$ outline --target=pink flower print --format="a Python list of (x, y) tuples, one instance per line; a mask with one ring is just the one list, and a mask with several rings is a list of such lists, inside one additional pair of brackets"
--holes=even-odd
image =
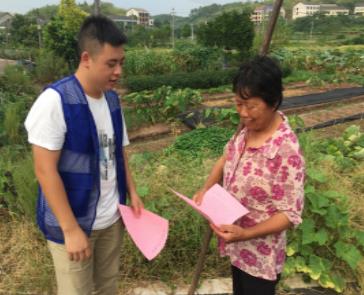
[(278, 137), (273, 141), (274, 145), (279, 146), (281, 145), (284, 139), (283, 136), (279, 136), (281, 137)]
[(252, 219), (246, 216), (245, 216), (241, 219), (240, 224), (241, 226), (245, 228), (251, 227), (256, 225), (256, 222)]
[(267, 207), (267, 213), (269, 216), (273, 216), (277, 211), (276, 207), (275, 207), (272, 205), (271, 205)]
[(260, 242), (257, 247), (257, 251), (263, 255), (267, 256), (270, 255), (272, 250), (271, 249), (266, 243), (262, 242)]
[(300, 181), (303, 179), (303, 173), (302, 172), (298, 172), (296, 175), (295, 180)]
[(273, 184), (272, 193), (272, 198), (275, 200), (281, 200), (284, 196), (284, 190), (282, 186), (277, 184), (275, 184), (274, 186)]
[(297, 199), (296, 203), (296, 207), (297, 211), (301, 211), (303, 207), (303, 200), (301, 199)]
[(246, 197), (242, 198), (241, 197), (241, 201), (240, 199), (242, 205), (246, 207), (248, 206), (249, 202), (248, 198), (244, 198)]
[(296, 155), (291, 155), (288, 159), (288, 163), (293, 167), (297, 169), (300, 169), (302, 165), (302, 162), (300, 157)]
[(295, 134), (294, 133), (290, 133), (288, 136), (288, 138), (292, 141), (290, 142), (296, 143), (297, 142), (297, 138)]
[(236, 267), (239, 268), (241, 268), (241, 264), (239, 260), (235, 260), (232, 264)]
[(285, 257), (285, 253), (284, 249), (283, 249), (279, 250), (279, 251), (277, 255), (276, 261), (278, 265), (282, 265), (284, 263)]
[(238, 186), (233, 186), (232, 188), (232, 192), (236, 194), (239, 190)]
[(283, 132), (287, 130), (287, 126), (284, 124), (280, 124), (279, 128), (277, 129)]
[(227, 160), (230, 161), (234, 158), (235, 150), (235, 146), (233, 142), (231, 142), (228, 144), (227, 151)]
[(288, 177), (288, 168), (287, 166), (283, 166), (281, 167), (280, 176), (280, 181), (282, 182), (286, 182), (286, 181)]
[(273, 159), (268, 159), (267, 162), (267, 167), (271, 173), (276, 174), (282, 163), (282, 157), (279, 155), (278, 155)]
[(228, 181), (230, 177), (230, 173), (228, 171), (224, 176), (224, 183), (228, 183)]
[(244, 149), (245, 145), (245, 141), (243, 140), (241, 140), (238, 145), (238, 149), (239, 153), (242, 153)]
[(252, 163), (250, 162), (248, 162), (243, 168), (243, 175), (246, 176), (251, 172)]
[(240, 256), (247, 265), (251, 266), (255, 266), (257, 263), (257, 258), (255, 254), (248, 250), (244, 249), (240, 252)]
[(255, 171), (255, 175), (259, 176), (263, 176), (263, 170), (258, 168), (256, 168)]
[(260, 202), (263, 202), (268, 196), (266, 191), (260, 187), (256, 186), (253, 186), (249, 191), (249, 192), (253, 197), (255, 199)]

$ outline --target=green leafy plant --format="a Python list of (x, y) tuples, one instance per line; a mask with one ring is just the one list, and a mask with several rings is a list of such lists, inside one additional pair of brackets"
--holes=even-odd
[(165, 120), (170, 120), (174, 119), (176, 115), (187, 110), (187, 108), (201, 102), (202, 97), (199, 91), (187, 88), (174, 90), (172, 87), (167, 86), (163, 86), (153, 91), (145, 91), (132, 93), (124, 97), (124, 99), (135, 107), (137, 113), (153, 123), (159, 122)]
[[(289, 275), (293, 273), (302, 273), (310, 279), (316, 281), (325, 288), (330, 288), (340, 293), (345, 289), (347, 279), (354, 277), (359, 263), (364, 257), (364, 232), (352, 226), (350, 222), (350, 211), (349, 198), (344, 194), (330, 189), (331, 177), (320, 167), (323, 161), (329, 161), (329, 163), (338, 164), (335, 169), (353, 169), (354, 165), (342, 167), (342, 159), (349, 159), (355, 154), (356, 148), (362, 144), (362, 135), (357, 126), (350, 126), (338, 139), (328, 139), (314, 142), (309, 134), (301, 134), (300, 139), (306, 158), (307, 167), (305, 191), (305, 207), (303, 217), (303, 223), (295, 230), (290, 232), (287, 250), (287, 261), (285, 267), (284, 274)], [(359, 158), (352, 158), (352, 162), (359, 163), (363, 159)]]

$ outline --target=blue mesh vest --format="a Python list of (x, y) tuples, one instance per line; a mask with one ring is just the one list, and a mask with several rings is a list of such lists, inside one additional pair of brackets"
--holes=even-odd
[[(96, 127), (83, 90), (76, 77), (72, 75), (54, 83), (48, 87), (54, 89), (60, 94), (67, 131), (65, 135), (65, 141), (61, 153), (58, 165), (58, 171), (62, 179), (71, 208), (81, 228), (89, 235), (96, 216), (96, 209), (100, 194), (99, 142)], [(117, 186), (120, 197), (119, 202), (124, 205), (126, 201), (126, 180), (122, 150), (123, 128), (123, 123), (121, 115), (121, 109), (118, 96), (114, 91), (106, 91), (105, 96), (110, 110), (115, 137), (115, 151)], [(39, 191), (37, 207), (37, 221), (40, 228), (46, 238), (58, 243), (64, 243), (64, 237), (62, 231), (56, 218), (48, 205), (40, 186)]]

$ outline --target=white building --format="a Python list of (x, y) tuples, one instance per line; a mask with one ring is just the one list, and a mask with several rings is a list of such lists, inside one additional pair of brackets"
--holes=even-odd
[(354, 10), (354, 15), (364, 16), (364, 3), (359, 3), (361, 4), (356, 4)]
[[(250, 17), (253, 23), (258, 24), (268, 19), (271, 14), (273, 10), (273, 6), (271, 5), (264, 5), (256, 8), (253, 12)], [(281, 6), (280, 12), (280, 16), (284, 18), (285, 18), (286, 12), (285, 14), (285, 9), (282, 7)]]
[(321, 4), (320, 7), (320, 13), (331, 16), (344, 15), (349, 15), (349, 9), (342, 7), (337, 6), (339, 5), (333, 4)]
[(13, 15), (7, 12), (0, 12), (0, 29), (4, 30), (5, 29), (10, 27), (12, 19), (13, 19)]
[(130, 17), (134, 16), (135, 18), (136, 16), (137, 24), (146, 26), (150, 26), (153, 25), (153, 21), (150, 16), (149, 12), (143, 9), (135, 8), (131, 8), (133, 9), (129, 9), (126, 13), (126, 16)]
[(292, 19), (294, 19), (302, 17), (310, 16), (316, 13), (318, 13), (331, 16), (344, 15), (348, 15), (350, 10), (344, 7), (341, 7), (335, 4), (320, 4), (316, 5), (312, 4), (307, 4), (300, 2), (293, 6), (292, 13)]
[(301, 2), (300, 2), (293, 6), (292, 13), (292, 19), (294, 19), (302, 17), (310, 16), (320, 11), (320, 5), (309, 4), (305, 4)]

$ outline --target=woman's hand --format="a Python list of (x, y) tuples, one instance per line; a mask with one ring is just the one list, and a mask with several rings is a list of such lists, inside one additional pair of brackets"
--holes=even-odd
[(193, 199), (193, 200), (197, 205), (201, 205), (203, 198), (203, 197), (206, 192), (206, 190), (204, 189), (200, 189), (202, 190), (197, 191), (194, 195), (192, 199)]
[(241, 227), (237, 225), (223, 225), (219, 226), (219, 227), (213, 224), (210, 224), (210, 226), (217, 236), (224, 240), (225, 242), (229, 243), (231, 242), (242, 241), (250, 239), (248, 230)]

